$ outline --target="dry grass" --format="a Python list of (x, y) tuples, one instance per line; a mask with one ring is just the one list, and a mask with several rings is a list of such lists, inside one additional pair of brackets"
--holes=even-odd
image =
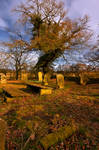
[[(83, 86), (79, 85), (74, 82), (66, 81), (64, 90), (62, 90), (56, 89), (53, 93), (52, 95), (39, 96), (38, 94), (31, 93), (31, 90), (28, 96), (24, 94), (28, 92), (24, 90), (23, 97), (19, 97), (17, 96), (9, 100), (7, 104), (0, 104), (0, 117), (4, 118), (7, 122), (9, 127), (13, 132), (9, 133), (13, 135), (13, 133), (19, 129), (20, 129), (23, 134), (23, 138), (25, 135), (27, 138), (23, 140), (23, 146), (30, 133), (33, 132), (35, 135), (35, 140), (33, 140), (32, 144), (30, 144), (34, 150), (33, 145), (35, 145), (35, 142), (39, 141), (43, 136), (49, 133), (51, 133), (58, 130), (59, 128), (69, 124), (73, 121), (77, 123), (78, 125), (82, 127), (80, 131), (84, 134), (86, 131), (86, 136), (91, 138), (92, 141), (96, 146), (99, 142), (99, 93), (98, 95), (99, 89), (99, 84), (89, 84), (85, 86)], [(24, 84), (20, 82), (13, 82), (8, 84), (6, 88), (17, 89), (20, 91), (25, 88)], [(29, 131), (30, 132), (24, 133), (28, 127)], [(55, 81), (54, 80), (51, 84), (55, 85)], [(18, 142), (20, 143), (22, 139), (21, 138)], [(17, 143), (16, 139), (13, 141)], [(84, 141), (84, 136), (83, 138), (83, 143)], [(26, 124), (29, 123), (29, 125)], [(65, 143), (67, 142), (66, 140)]]

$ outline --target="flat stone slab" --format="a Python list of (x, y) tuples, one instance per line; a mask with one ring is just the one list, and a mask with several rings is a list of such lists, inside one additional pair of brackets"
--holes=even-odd
[(34, 82), (30, 83), (25, 83), (27, 86), (28, 87), (33, 89), (35, 93), (36, 92), (37, 92), (41, 95), (45, 95), (52, 94), (53, 88), (51, 87), (45, 86), (40, 84), (32, 83)]
[(5, 87), (3, 87), (4, 91), (5, 91), (13, 97), (22, 97), (25, 96), (23, 97), (30, 96), (32, 95), (30, 94), (25, 92), (17, 88)]

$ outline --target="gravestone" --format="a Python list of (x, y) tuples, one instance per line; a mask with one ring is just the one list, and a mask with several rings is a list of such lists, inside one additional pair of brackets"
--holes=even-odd
[(1, 73), (0, 76), (0, 80), (2, 84), (3, 84), (7, 83), (6, 76), (5, 74)]
[(48, 84), (50, 80), (50, 74), (48, 73), (47, 72), (44, 76), (44, 81), (43, 79), (44, 85), (48, 85)]
[(26, 73), (21, 73), (21, 80), (26, 80), (24, 81), (28, 80), (28, 74)]
[(0, 117), (0, 150), (5, 150), (5, 137), (7, 126), (6, 122), (2, 119)]
[(44, 81), (43, 79), (44, 85), (48, 85), (48, 83), (47, 74), (44, 75)]
[(81, 73), (79, 74), (80, 80), (80, 84), (82, 85), (86, 85), (86, 84), (88, 81), (88, 77), (85, 73)]
[(42, 72), (38, 72), (38, 78), (39, 82), (42, 82), (43, 80), (43, 73)]
[(57, 84), (58, 88), (62, 89), (63, 87), (64, 89), (64, 76), (61, 74), (57, 74), (56, 77)]
[(11, 79), (11, 73), (7, 72), (9, 73), (6, 73), (6, 79), (9, 80)]

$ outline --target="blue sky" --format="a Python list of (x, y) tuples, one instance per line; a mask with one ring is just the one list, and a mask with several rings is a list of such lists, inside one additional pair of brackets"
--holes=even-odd
[[(95, 41), (96, 37), (99, 33), (99, 0), (63, 0), (65, 4), (65, 8), (68, 10), (68, 14), (67, 14), (70, 18), (74, 19), (79, 17), (83, 17), (86, 13), (90, 18), (89, 25), (92, 30), (93, 28), (93, 30), (95, 34), (93, 37), (94, 40), (92, 41)], [(7, 31), (5, 30), (8, 28), (12, 30), (15, 26), (16, 24), (16, 20), (18, 19), (18, 15), (17, 17), (16, 13), (12, 12), (12, 9), (16, 7), (16, 6), (22, 2), (24, 2), (27, 0), (0, 0), (0, 41), (8, 41), (9, 39), (9, 35)], [(72, 60), (75, 59), (76, 59), (78, 63), (81, 59), (85, 62), (84, 58), (82, 58), (81, 58), (83, 54), (82, 52), (80, 55), (78, 51), (76, 54), (75, 50), (73, 54), (72, 52), (72, 57), (70, 58), (68, 58), (71, 63), (75, 62), (75, 63), (77, 62)], [(61, 0), (57, 0), (59, 1)], [(62, 62), (61, 60), (60, 62)], [(2, 50), (2, 47), (1, 48)]]
[[(88, 14), (90, 18), (90, 22), (89, 23), (90, 27), (94, 30), (96, 36), (99, 32), (99, 24), (98, 26), (99, 22), (99, 0), (63, 0), (65, 4), (65, 8), (68, 9), (68, 16), (73, 19), (76, 19), (74, 18), (85, 16), (83, 15)], [(23, 2), (26, 0), (0, 0), (0, 41), (7, 41), (9, 36), (6, 30), (6, 28), (12, 29), (15, 25), (17, 19), (17, 15), (14, 13), (12, 13), (12, 9), (16, 7), (19, 3), (23, 1)]]

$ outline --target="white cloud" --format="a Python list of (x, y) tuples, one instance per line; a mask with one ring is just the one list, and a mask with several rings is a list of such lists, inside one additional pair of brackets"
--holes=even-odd
[(5, 30), (8, 26), (4, 19), (3, 20), (0, 16), (0, 30)]
[[(15, 13), (11, 11), (17, 7), (15, 6), (18, 6), (21, 2), (25, 2), (25, 0), (0, 0), (0, 19), (1, 17), (0, 22), (1, 22), (0, 25), (2, 22), (3, 25), (7, 23), (5, 22), (6, 20), (9, 26), (9, 28), (11, 24), (15, 24), (16, 21), (18, 17), (18, 13)], [(2, 19), (3, 17), (5, 20), (5, 21)]]
[[(71, 1), (71, 5), (69, 7), (69, 11), (68, 15), (72, 18), (76, 18), (81, 16), (82, 17), (86, 14), (90, 17), (90, 21), (89, 24), (94, 31), (99, 33), (99, 25), (98, 27), (99, 21), (99, 0), (71, 0)], [(70, 1), (70, 0), (67, 0), (69, 1)]]

